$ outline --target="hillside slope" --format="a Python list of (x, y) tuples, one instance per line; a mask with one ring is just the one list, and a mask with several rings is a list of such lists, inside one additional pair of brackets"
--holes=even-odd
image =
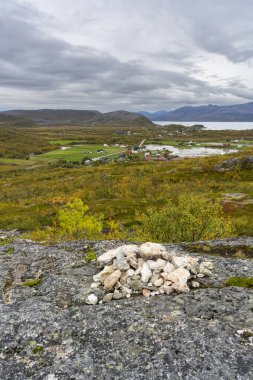
[(117, 125), (125, 124), (128, 125), (132, 124), (137, 125), (151, 125), (152, 123), (149, 119), (142, 115), (135, 113), (120, 110), (106, 113), (102, 113), (98, 111), (90, 110), (47, 109), (39, 109), (37, 110), (16, 110), (4, 111), (0, 113), (0, 119), (9, 117), (14, 119), (19, 117), (23, 119), (27, 118), (31, 120), (36, 124), (49, 125)]
[(253, 121), (253, 102), (250, 103), (224, 106), (212, 105), (208, 105), (193, 107), (188, 106), (179, 108), (173, 111), (160, 111), (152, 113), (140, 112), (151, 120), (156, 121), (191, 121), (195, 122), (214, 121)]

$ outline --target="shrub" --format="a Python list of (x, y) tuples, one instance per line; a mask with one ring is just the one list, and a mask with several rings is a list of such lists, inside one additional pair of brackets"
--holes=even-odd
[(66, 206), (59, 208), (53, 223), (53, 227), (46, 227), (43, 229), (36, 229), (29, 233), (25, 233), (22, 237), (42, 242), (53, 242), (65, 240), (86, 239), (90, 240), (105, 239), (115, 239), (119, 238), (123, 239), (126, 238), (126, 231), (120, 224), (115, 221), (110, 219), (107, 223), (108, 227), (107, 232), (103, 231), (103, 227), (105, 222), (103, 213), (97, 213), (94, 215), (89, 213), (89, 207), (83, 203), (81, 199), (77, 198), (76, 199), (69, 201)]
[(111, 218), (108, 222), (109, 230), (107, 234), (105, 234), (105, 238), (109, 240), (114, 239), (123, 239), (121, 240), (127, 239), (128, 234), (123, 225), (112, 219)]
[(171, 200), (162, 210), (157, 210), (153, 208), (148, 208), (146, 213), (137, 214), (139, 225), (136, 230), (136, 238), (140, 240), (150, 240), (162, 242), (176, 242), (206, 240), (217, 238), (221, 238), (234, 235), (234, 229), (230, 220), (224, 218), (222, 206), (215, 200), (210, 201), (203, 197), (190, 194), (182, 194), (174, 204)]
[(103, 221), (103, 215), (101, 214), (92, 215), (88, 214), (89, 207), (83, 203), (81, 199), (77, 198), (72, 201), (68, 202), (66, 206), (58, 210), (56, 224), (58, 228), (56, 228), (59, 235), (69, 239), (78, 239), (82, 238), (89, 239), (96, 239), (102, 235)]

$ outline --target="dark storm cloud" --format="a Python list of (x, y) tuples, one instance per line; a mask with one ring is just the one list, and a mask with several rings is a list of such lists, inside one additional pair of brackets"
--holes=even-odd
[[(74, 108), (98, 108), (106, 109), (125, 108), (130, 109), (171, 107), (183, 104), (196, 104), (206, 102), (226, 102), (233, 98), (250, 99), (250, 90), (236, 77), (233, 82), (226, 80), (221, 87), (208, 81), (204, 77), (200, 79), (193, 75), (202, 71), (198, 68), (194, 52), (194, 43), (205, 50), (225, 55), (235, 62), (240, 62), (251, 57), (253, 53), (243, 38), (239, 41), (244, 41), (242, 46), (236, 50), (231, 44), (236, 42), (227, 37), (226, 33), (215, 29), (213, 24), (205, 24), (206, 33), (202, 33), (201, 14), (204, 10), (202, 5), (195, 24), (196, 16), (188, 23), (185, 15), (189, 2), (182, 0), (181, 5), (186, 4), (183, 12), (180, 7), (172, 7), (170, 12), (180, 12), (180, 18), (192, 38), (193, 43), (185, 47), (185, 42), (176, 44), (164, 48), (144, 51), (137, 59), (123, 59), (105, 48), (101, 49), (93, 46), (92, 41), (90, 46), (69, 41), (58, 35), (52, 33), (51, 28), (55, 27), (53, 19), (46, 20), (47, 15), (24, 1), (12, 0), (1, 0), (0, 8), (0, 103), (6, 98), (6, 104), (21, 105), (22, 107), (51, 105), (60, 107), (70, 105)], [(158, 0), (164, 11), (169, 9), (170, 2)], [(154, 3), (148, 0), (144, 3), (153, 9)], [(91, 20), (96, 26), (96, 20), (87, 16), (85, 20)], [(18, 98), (25, 94), (25, 98), (23, 102)], [(30, 93), (29, 105), (26, 103)]]

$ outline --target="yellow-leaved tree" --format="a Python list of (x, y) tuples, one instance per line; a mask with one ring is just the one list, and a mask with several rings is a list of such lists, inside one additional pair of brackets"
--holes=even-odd
[(77, 198), (72, 201), (68, 202), (66, 206), (58, 210), (56, 221), (56, 226), (58, 226), (58, 231), (59, 235), (68, 239), (97, 239), (102, 236), (103, 222), (104, 216), (100, 213), (101, 214), (92, 215), (88, 213), (89, 207), (83, 203), (81, 199)]
[(52, 242), (68, 240), (86, 239), (90, 240), (107, 239), (123, 239), (127, 237), (127, 232), (121, 224), (112, 219), (106, 221), (103, 213), (90, 214), (88, 205), (87, 207), (80, 198), (75, 198), (67, 203), (66, 205), (58, 209), (55, 219), (53, 221), (53, 226), (49, 226), (43, 229), (37, 229), (23, 236), (27, 238), (39, 241), (47, 242), (52, 241)]
[(159, 210), (152, 208), (148, 208), (146, 212), (137, 214), (137, 219), (139, 224), (136, 230), (136, 239), (141, 241), (150, 240), (160, 242), (182, 242), (214, 239), (234, 236), (235, 232), (231, 220), (224, 217), (223, 209), (217, 200), (209, 200), (202, 196), (189, 194), (183, 194), (178, 197), (176, 202), (169, 201), (167, 205), (163, 209)]

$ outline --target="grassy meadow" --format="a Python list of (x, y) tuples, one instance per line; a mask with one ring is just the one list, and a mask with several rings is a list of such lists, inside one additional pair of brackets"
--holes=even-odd
[[(54, 160), (79, 161), (80, 163), (84, 157), (91, 159), (91, 160), (99, 157), (103, 157), (109, 155), (115, 155), (116, 158), (122, 151), (123, 153), (125, 149), (120, 148), (113, 146), (105, 147), (102, 145), (92, 144), (88, 144), (68, 145), (73, 142), (69, 140), (67, 145), (65, 140), (60, 142), (62, 148), (55, 150), (35, 156), (33, 159), (39, 161), (47, 160), (45, 161)], [(102, 150), (102, 153), (97, 152), (98, 150)]]

